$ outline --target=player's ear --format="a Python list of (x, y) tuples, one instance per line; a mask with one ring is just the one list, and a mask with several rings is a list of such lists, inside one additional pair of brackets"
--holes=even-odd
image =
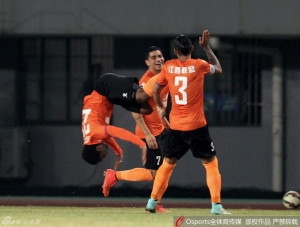
[(177, 52), (178, 53), (176, 49), (174, 47), (173, 51), (176, 56), (177, 56)]
[(149, 60), (145, 60), (145, 63), (149, 68), (150, 64)]
[(195, 50), (194, 45), (192, 45), (191, 48), (191, 53)]

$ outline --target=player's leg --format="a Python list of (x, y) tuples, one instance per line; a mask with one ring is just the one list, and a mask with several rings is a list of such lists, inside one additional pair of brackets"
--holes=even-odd
[(143, 168), (135, 168), (133, 169), (121, 171), (117, 171), (116, 174), (116, 178), (119, 182), (121, 180), (130, 181), (151, 181), (154, 179), (150, 170)]
[(147, 147), (148, 150), (147, 155), (147, 161), (145, 165), (145, 168), (136, 168), (128, 170), (120, 171), (107, 170), (105, 173), (105, 177), (104, 182), (106, 185), (106, 187), (103, 187), (103, 193), (106, 198), (109, 194), (109, 191), (113, 185), (115, 185), (116, 181), (124, 180), (127, 181), (153, 181), (156, 173), (156, 171), (161, 164), (162, 163), (160, 151), (159, 149), (150, 150), (148, 146)]
[(129, 111), (144, 114), (148, 114), (152, 113), (152, 109), (148, 103), (149, 97), (138, 84), (138, 79), (134, 77), (126, 77), (113, 74), (109, 73), (110, 74), (105, 74), (99, 77), (95, 89), (96, 91), (106, 97), (112, 104), (120, 105)]
[(172, 174), (174, 167), (175, 169), (177, 159), (175, 158), (169, 159), (171, 158), (164, 158), (163, 164), (160, 167), (157, 171), (153, 186), (153, 187), (150, 198), (145, 209), (147, 211), (155, 213), (158, 200), (158, 199), (162, 197), (166, 189), (165, 185), (168, 185), (169, 180)]
[(218, 161), (217, 157), (214, 157), (212, 161), (208, 162), (210, 160), (205, 159), (201, 159), (202, 163), (206, 170), (206, 179), (208, 187), (210, 192), (212, 205), (211, 213), (221, 215), (226, 215), (231, 214), (225, 210), (222, 206), (221, 201), (221, 175), (219, 171), (218, 165)]
[(115, 171), (111, 169), (107, 169), (104, 173), (104, 181), (102, 187), (103, 191), (102, 191), (105, 197), (108, 197), (111, 189), (116, 183), (116, 182), (121, 180), (132, 181), (153, 181), (153, 177), (151, 172), (147, 169), (143, 168), (136, 168), (132, 169), (123, 171)]
[[(151, 149), (148, 147), (147, 157), (147, 161), (145, 165), (145, 168), (150, 170), (153, 176), (153, 178), (156, 176), (157, 170), (162, 164), (163, 163), (163, 159), (162, 154), (160, 148), (156, 149)], [(166, 210), (161, 203), (161, 199), (168, 186), (168, 182), (165, 182), (163, 186), (162, 184), (162, 193), (158, 196), (157, 200), (156, 209), (157, 212), (163, 212), (165, 213), (170, 212)], [(161, 141), (161, 138), (164, 136), (165, 132), (165, 131), (160, 134), (161, 135), (156, 136), (156, 139), (159, 144), (159, 147), (163, 145)]]
[(95, 90), (100, 94), (104, 96), (109, 100), (113, 100), (116, 102), (113, 104), (118, 104), (118, 101), (131, 101), (135, 100), (135, 92), (138, 87), (138, 79), (135, 77), (130, 77), (118, 75), (111, 73), (107, 73), (98, 77), (98, 78), (95, 85)]
[[(137, 168), (129, 170), (122, 171), (118, 171), (116, 172), (116, 176), (117, 180), (136, 181), (151, 181), (154, 179), (157, 170), (162, 163), (162, 160), (161, 153), (160, 149), (150, 149), (147, 143), (147, 155), (146, 162), (144, 166), (146, 168)], [(142, 140), (145, 142), (145, 139)]]
[(194, 157), (199, 158), (205, 168), (206, 172), (206, 179), (207, 185), (209, 189), (211, 197), (212, 208), (211, 212), (215, 214), (230, 214), (224, 210), (221, 204), (221, 175), (219, 171), (218, 163), (218, 159), (216, 157), (216, 151), (208, 131), (208, 127), (204, 125), (204, 127), (194, 130), (190, 136), (191, 138), (191, 149), (193, 153)]
[[(155, 151), (148, 154), (149, 160), (153, 160), (150, 162), (154, 164), (155, 165), (151, 167), (154, 168), (155, 168), (155, 174), (156, 174), (158, 168), (162, 165), (163, 161), (163, 156), (162, 151), (165, 145), (166, 134), (166, 130), (165, 130), (162, 132), (157, 136), (156, 135), (156, 140), (158, 144), (159, 145), (157, 150), (149, 150), (151, 151)], [(161, 202), (163, 196), (165, 192), (168, 187), (168, 182), (163, 182), (165, 183), (161, 186), (162, 194), (161, 192), (159, 196), (158, 194), (156, 209), (157, 212), (161, 212), (166, 213), (171, 212), (164, 208)], [(155, 178), (156, 175), (154, 175)]]
[(221, 175), (219, 171), (218, 164), (218, 159), (215, 157), (211, 158), (200, 158), (204, 167), (205, 167), (206, 171), (206, 179), (207, 185), (210, 191), (211, 198), (211, 202), (214, 203), (221, 203)]
[(179, 160), (188, 150), (188, 146), (180, 137), (180, 131), (176, 131), (171, 129), (167, 131), (165, 139), (165, 145), (162, 149), (162, 151), (164, 158), (163, 164), (159, 168), (156, 174), (150, 199), (149, 199), (145, 209), (150, 212), (156, 212), (156, 206), (158, 198), (161, 198), (165, 191), (174, 168), (175, 168), (177, 160)]

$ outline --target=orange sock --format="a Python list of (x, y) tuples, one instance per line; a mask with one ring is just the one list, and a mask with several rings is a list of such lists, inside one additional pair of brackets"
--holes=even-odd
[(221, 176), (219, 172), (218, 165), (218, 160), (216, 156), (215, 158), (212, 162), (205, 164), (203, 164), (206, 170), (206, 179), (207, 185), (209, 189), (211, 197), (211, 202), (218, 203), (222, 202), (221, 201)]
[(161, 202), (161, 199), (165, 192), (168, 186), (168, 183), (167, 183), (163, 185), (162, 186), (160, 193), (157, 195), (158, 204), (159, 203)]
[(152, 181), (153, 179), (153, 177), (151, 173), (148, 169), (142, 168), (134, 168), (134, 169), (123, 171), (117, 171), (116, 173), (116, 177), (118, 180), (135, 181)]
[(151, 195), (151, 198), (156, 199), (161, 199), (161, 198), (165, 191), (168, 185), (169, 180), (171, 176), (172, 172), (176, 165), (177, 164), (169, 164), (164, 160), (162, 165), (159, 168), (156, 174)]

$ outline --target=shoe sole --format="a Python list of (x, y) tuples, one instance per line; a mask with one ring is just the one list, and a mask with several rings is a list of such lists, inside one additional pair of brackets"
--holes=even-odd
[(155, 212), (164, 213), (170, 213), (170, 211), (165, 210), (161, 211), (163, 210), (158, 210)]
[(156, 212), (163, 213), (169, 213), (172, 211), (169, 211), (160, 206), (156, 206)]
[(219, 215), (231, 215), (231, 213), (225, 212), (227, 213), (215, 212), (211, 212), (212, 214)]
[[(104, 180), (102, 187), (102, 192), (104, 195), (104, 197), (108, 197), (109, 195), (109, 191), (105, 190), (107, 192), (105, 195), (104, 190), (107, 186), (105, 179)], [(104, 171), (103, 174), (104, 178), (106, 175), (106, 171)]]
[(156, 210), (151, 210), (145, 209), (145, 212), (150, 213), (156, 213)]

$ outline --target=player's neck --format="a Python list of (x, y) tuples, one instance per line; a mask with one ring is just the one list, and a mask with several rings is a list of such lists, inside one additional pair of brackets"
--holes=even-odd
[(191, 59), (191, 55), (186, 56), (182, 55), (177, 55), (178, 60), (183, 61), (185, 61)]
[(160, 70), (149, 69), (149, 71), (150, 71), (155, 75), (159, 74), (160, 72)]

